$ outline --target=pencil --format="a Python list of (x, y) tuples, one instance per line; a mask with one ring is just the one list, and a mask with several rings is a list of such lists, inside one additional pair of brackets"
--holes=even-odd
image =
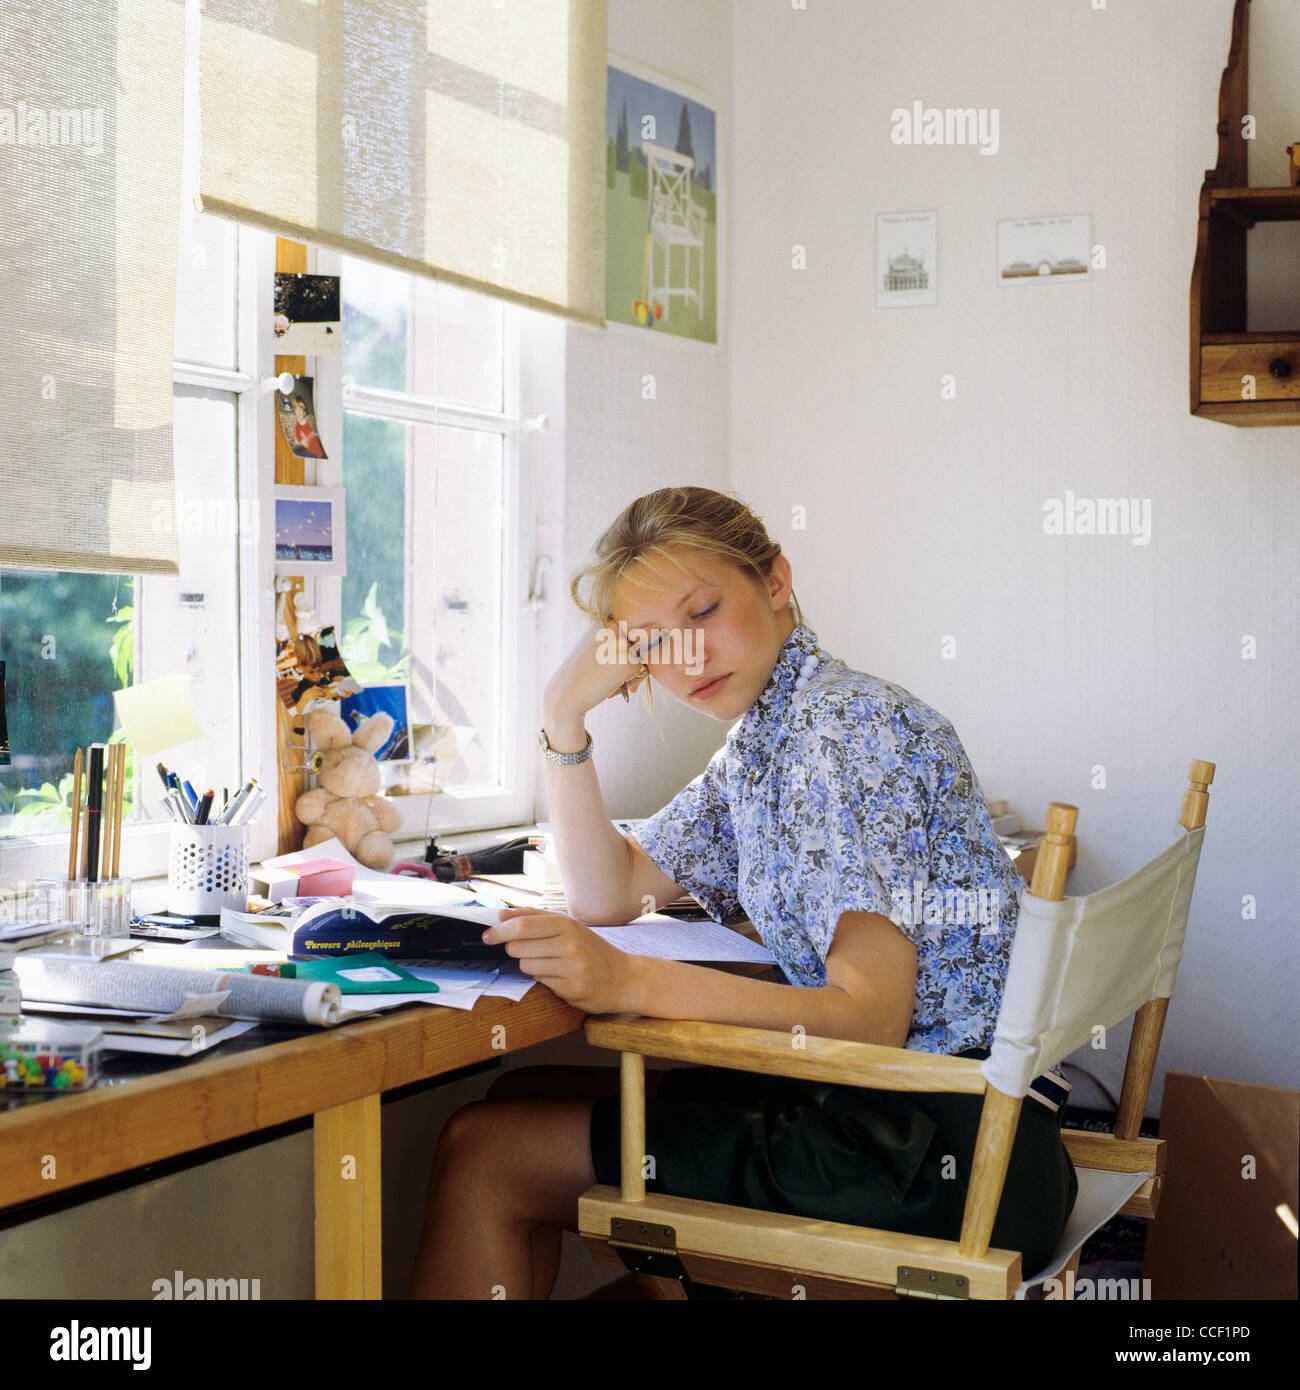
[(112, 867), (112, 877), (116, 879), (120, 874), (120, 858), (126, 766), (126, 745), (122, 743), (117, 746), (118, 768), (116, 782), (116, 804), (114, 812), (114, 829)]
[(80, 829), (80, 804), (83, 770), (83, 750), (79, 745), (74, 761), (72, 799), (72, 814), (67, 878), (71, 880), (77, 877), (78, 861), (77, 854)]
[(113, 815), (112, 811), (115, 795), (116, 753), (116, 745), (108, 744), (105, 751), (105, 790), (101, 858), (102, 870), (101, 877), (106, 878), (111, 877), (111, 862), (113, 831)]

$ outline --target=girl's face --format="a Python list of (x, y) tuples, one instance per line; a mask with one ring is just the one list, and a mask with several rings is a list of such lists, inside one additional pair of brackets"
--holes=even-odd
[(636, 562), (616, 585), (612, 606), (614, 631), (625, 631), (631, 661), (645, 660), (652, 678), (680, 702), (728, 723), (742, 715), (763, 691), (796, 620), (786, 607), (792, 591), (791, 566), (785, 556), (777, 556), (768, 579), (761, 586), (748, 570), (743, 571), (727, 561), (683, 546), (669, 549), (667, 563), (656, 557)]

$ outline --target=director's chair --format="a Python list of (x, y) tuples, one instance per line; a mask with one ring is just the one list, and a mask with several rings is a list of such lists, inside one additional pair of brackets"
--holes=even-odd
[[(1155, 1217), (1165, 1170), (1165, 1143), (1138, 1137), (1169, 999), (1173, 992), (1203, 838), (1213, 763), (1192, 761), (1178, 821), (1182, 833), (1169, 847), (1126, 879), (1085, 897), (1062, 897), (1077, 812), (1074, 806), (1051, 802), (1031, 884), (1023, 897), (990, 1057), (982, 1061), (808, 1035), (798, 1051), (782, 1031), (621, 1015), (589, 1018), (584, 1028), (589, 1042), (621, 1054), (621, 1189), (596, 1185), (579, 1199), (579, 1233), (598, 1261), (645, 1273), (785, 1298), (799, 1285), (807, 1298), (920, 1297), (992, 1299), (1023, 1298), (1027, 1289), (1076, 1268), (1084, 1241), (1115, 1214)], [(944, 1240), (646, 1192), (644, 1059), (648, 1055), (689, 1063), (898, 1091), (976, 1093), (984, 1100), (960, 1237)], [(1135, 1015), (1114, 1136), (1064, 1129), (1062, 1135), (1080, 1186), (1068, 1225), (1046, 1267), (1025, 1273), (1020, 1252), (989, 1248), (1022, 1102), (1034, 1078), (1130, 1015)]]

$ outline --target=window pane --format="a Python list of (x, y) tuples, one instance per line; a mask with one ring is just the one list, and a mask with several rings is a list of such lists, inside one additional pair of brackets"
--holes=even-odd
[(344, 413), (344, 484), (347, 491), (348, 574), (343, 583), (343, 653), (349, 669), (364, 686), (405, 680), (414, 761), (384, 765), (384, 786), (392, 794), (426, 792), (434, 786), (494, 786), (499, 782), (503, 525), (503, 436), (496, 432), (407, 424)]
[(436, 633), (436, 723), (453, 728), (456, 746), (443, 751), (437, 764), (443, 786), (494, 785), (500, 781), (501, 738), (503, 518), (503, 437), (497, 434), (441, 427), (416, 429), (416, 520), (433, 522), (439, 566), (432, 592)]
[(223, 786), (233, 787), (257, 769), (243, 770), (240, 764), (239, 546), (257, 544), (256, 519), (251, 509), (240, 510), (236, 484), (236, 398), (230, 393), (177, 386), (174, 397), (174, 431), (177, 460), (177, 519), (179, 534), (179, 577), (141, 575), (136, 584), (141, 597), (138, 682), (178, 673), (189, 674), (195, 716), (207, 736), (144, 760), (143, 803), (149, 815), (162, 819), (162, 787), (154, 766), (160, 760), (191, 780), (200, 793), (212, 786), (219, 800)]
[(344, 258), (342, 277), (344, 324), (344, 375), (358, 386), (413, 393), (421, 396), (495, 410), (502, 409), (503, 305), (490, 297), (351, 258)]
[(0, 834), (24, 836), (55, 833), (70, 826), (72, 766), (77, 746), (107, 741), (115, 723), (111, 691), (121, 686), (132, 652), (133, 579), (129, 576), (9, 570), (0, 570), (0, 655), (6, 662), (7, 710), (11, 763), (0, 767)]
[(70, 824), (71, 769), (77, 746), (107, 741), (117, 726), (112, 691), (168, 674), (189, 673), (193, 707), (205, 737), (142, 759), (129, 747), (124, 819), (163, 819), (162, 787), (153, 765), (161, 759), (202, 790), (235, 785), (240, 778), (239, 738), (238, 545), (256, 543), (255, 517), (238, 512), (235, 487), (235, 401), (231, 394), (178, 388), (173, 409), (178, 462), (176, 523), (179, 540), (179, 578), (0, 570), (0, 655), (6, 660), (11, 765), (0, 770), (0, 834), (25, 836), (58, 832)]
[(236, 329), (237, 284), (237, 229), (234, 223), (197, 213), (190, 208), (182, 210), (178, 265), (175, 358), (182, 361), (233, 369), (237, 366)]

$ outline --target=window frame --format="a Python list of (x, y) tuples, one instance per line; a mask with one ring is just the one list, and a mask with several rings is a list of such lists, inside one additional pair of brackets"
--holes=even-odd
[[(403, 816), (394, 840), (422, 842), (427, 834), (462, 833), (532, 823), (537, 785), (535, 736), (525, 712), (537, 704), (537, 613), (542, 601), (533, 591), (536, 515), (532, 473), (544, 455), (548, 418), (537, 406), (544, 396), (562, 396), (564, 325), (506, 302), (503, 306), (503, 407), (501, 412), (437, 402), (437, 424), (489, 430), (502, 434), (503, 516), (501, 747), (502, 791), (487, 794), (466, 789), (390, 798)], [(173, 384), (231, 393), (236, 403), (236, 504), (256, 518), (256, 541), (238, 544), (236, 565), (240, 766), (256, 776), (271, 796), (250, 831), (250, 857), (255, 861), (277, 853), (279, 817), (277, 745), (274, 530), (275, 418), (261, 383), (274, 373), (273, 294), (276, 236), (241, 224), (237, 229), (236, 366), (230, 369), (173, 360)], [(10, 883), (66, 873), (67, 832), (0, 838), (0, 877)], [(169, 822), (157, 820), (123, 826), (122, 874), (136, 880), (163, 879), (167, 872)], [(316, 379), (317, 414), (330, 438), (341, 441), (344, 394), (341, 355), (321, 356), (307, 364)], [(398, 393), (352, 387), (345, 405), (408, 423), (433, 424), (435, 404)], [(341, 632), (341, 579), (325, 578), (307, 581), (303, 599)], [(310, 246), (307, 261), (312, 273), (341, 274), (342, 254)], [(337, 457), (317, 463), (318, 484), (341, 483), (342, 460)]]
[[(350, 383), (345, 391), (342, 354), (316, 358), (315, 394), (318, 420), (334, 440), (342, 441), (344, 409), (406, 424), (447, 426), (485, 431), (502, 435), (502, 553), (504, 565), (501, 580), (501, 791), (487, 793), (469, 788), (388, 798), (403, 816), (393, 840), (423, 840), (426, 835), (486, 830), (533, 821), (536, 786), (535, 734), (530, 735), (522, 712), (536, 704), (536, 626), (529, 588), (535, 552), (532, 442), (545, 415), (536, 408), (537, 373), (524, 368), (525, 357), (554, 349), (562, 327), (541, 322), (543, 316), (524, 313), (517, 305), (502, 303), (502, 408), (498, 411)], [(316, 611), (342, 635), (341, 579), (331, 577), (317, 580)], [(343, 275), (343, 254), (327, 248), (311, 247), (307, 264), (310, 273)], [(343, 462), (337, 458), (317, 463), (318, 479), (341, 487)]]

